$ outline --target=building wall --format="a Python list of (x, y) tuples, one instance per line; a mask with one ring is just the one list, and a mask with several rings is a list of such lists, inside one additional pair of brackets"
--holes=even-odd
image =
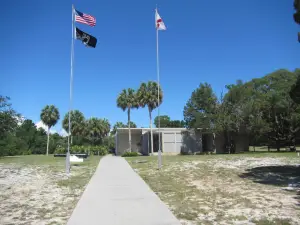
[[(235, 152), (237, 153), (242, 152), (249, 151), (249, 137), (248, 135), (238, 134), (236, 135), (234, 135), (233, 138), (235, 146)], [(216, 147), (216, 153), (222, 153), (226, 152), (225, 149), (226, 140), (225, 137), (224, 133), (219, 133), (221, 134), (216, 135), (215, 143)]]
[(249, 145), (250, 139), (249, 141), (249, 136), (245, 134), (246, 135), (241, 135), (243, 134), (239, 135), (238, 135), (234, 137), (235, 147), (236, 153), (249, 151)]
[[(165, 131), (161, 131), (162, 135), (162, 149), (164, 154), (180, 154), (182, 150), (183, 151), (194, 152), (201, 152), (202, 150), (202, 136), (200, 132), (194, 133), (195, 132), (186, 131), (184, 132), (176, 130), (170, 130), (166, 131), (165, 129)], [(147, 154), (151, 151), (150, 148), (150, 132), (146, 131), (148, 132), (143, 132), (142, 148), (141, 148), (140, 152), (145, 155), (149, 155)]]
[(162, 140), (163, 142), (163, 152), (167, 154), (180, 154), (183, 144), (183, 136), (181, 132), (179, 131), (164, 131)]
[(199, 132), (189, 131), (185, 131), (181, 133), (182, 139), (181, 153), (188, 154), (198, 153), (203, 151), (202, 140), (202, 134)]
[[(199, 131), (192, 131), (171, 129), (165, 130), (161, 129), (162, 137), (162, 147), (163, 153), (168, 154), (180, 154), (181, 152), (189, 154), (203, 152), (203, 141), (205, 141), (206, 150), (212, 150), (213, 142), (213, 135), (209, 134), (203, 134)], [(150, 130), (141, 130), (141, 132), (132, 132), (132, 151), (139, 152), (144, 155), (148, 155), (150, 151)], [(118, 155), (122, 155), (129, 148), (128, 139), (128, 133), (124, 132), (117, 133), (116, 141), (117, 153)], [(216, 138), (215, 142), (217, 153), (221, 153), (224, 141), (220, 138)]]
[(173, 132), (163, 132), (163, 152), (166, 153), (176, 153), (175, 146), (176, 148), (175, 137), (175, 133)]
[(214, 153), (224, 153), (225, 151), (225, 137), (223, 133), (219, 134), (216, 134), (215, 140), (216, 152)]
[(206, 134), (202, 134), (202, 141), (203, 147), (202, 147), (204, 152), (210, 152), (214, 151), (214, 142), (213, 138), (214, 140), (213, 134), (209, 133), (204, 133)]
[(235, 149), (236, 153), (242, 152), (249, 151), (249, 147), (250, 141), (249, 135), (247, 134), (247, 130), (245, 126), (241, 126), (238, 134), (234, 135)]
[[(129, 137), (128, 133), (118, 133), (117, 136), (117, 155), (122, 155), (124, 152), (129, 150), (129, 144), (128, 139), (129, 141)], [(131, 134), (132, 152), (141, 152), (142, 147), (138, 144), (141, 143), (142, 145), (141, 140), (141, 134), (133, 133)]]

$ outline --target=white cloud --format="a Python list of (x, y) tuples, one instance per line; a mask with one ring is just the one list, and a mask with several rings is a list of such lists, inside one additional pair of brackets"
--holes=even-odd
[(37, 129), (42, 128), (46, 131), (48, 130), (48, 127), (41, 121), (40, 121), (35, 124), (37, 128)]
[[(48, 129), (47, 125), (46, 125), (41, 121), (38, 122), (34, 125), (38, 128), (37, 129), (41, 128), (45, 130), (47, 133)], [(57, 133), (60, 135), (61, 134), (54, 129), (50, 129), (50, 133), (52, 134)]]
[(61, 129), (58, 133), (60, 136), (64, 137), (68, 136), (68, 133), (63, 129)]
[(14, 117), (17, 121), (18, 126), (22, 125), (23, 123), (26, 119), (24, 116), (19, 116), (21, 117), (15, 116)]
[[(68, 135), (68, 134), (63, 128), (59, 130), (59, 131), (55, 129), (50, 129), (50, 133), (53, 134), (57, 133), (58, 134), (63, 137), (69, 136)], [(47, 125), (46, 125), (41, 121), (38, 122), (34, 125), (38, 128), (36, 129), (40, 128), (44, 129), (47, 133), (48, 128)]]

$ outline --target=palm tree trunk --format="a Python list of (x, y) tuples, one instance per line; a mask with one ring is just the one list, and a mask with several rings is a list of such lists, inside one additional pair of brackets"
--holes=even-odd
[(153, 138), (152, 123), (152, 117), (150, 108), (148, 106), (149, 111), (150, 125), (151, 139), (151, 154), (153, 154)]
[(50, 127), (48, 127), (47, 138), (47, 147), (46, 154), (48, 157), (49, 143), (49, 139)]
[(130, 108), (128, 108), (128, 127), (129, 131), (128, 129), (129, 133), (128, 131), (129, 135), (129, 151), (130, 153), (132, 149), (130, 148), (132, 148), (131, 143), (131, 136), (130, 121)]

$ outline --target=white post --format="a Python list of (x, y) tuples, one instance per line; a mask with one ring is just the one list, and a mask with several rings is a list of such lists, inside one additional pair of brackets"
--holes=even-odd
[(115, 155), (117, 155), (118, 149), (118, 131), (116, 131), (115, 138)]
[(176, 132), (174, 132), (174, 151), (176, 154), (177, 150), (177, 141)]
[[(157, 74), (158, 92), (158, 131), (159, 141), (158, 158), (158, 169), (161, 169), (162, 164), (162, 160), (161, 157), (162, 157), (161, 152), (161, 145), (160, 128), (160, 79), (159, 62), (159, 50), (158, 33), (158, 28), (156, 25), (156, 49), (157, 67)], [(157, 7), (156, 9), (156, 14), (157, 12)]]
[(69, 110), (69, 114), (68, 123), (69, 127), (68, 132), (68, 146), (66, 158), (66, 173), (69, 174), (70, 172), (70, 144), (71, 126), (71, 122), (72, 104), (73, 84), (73, 72), (74, 54), (74, 5), (72, 5), (72, 30), (71, 49), (71, 64), (70, 83), (70, 95)]

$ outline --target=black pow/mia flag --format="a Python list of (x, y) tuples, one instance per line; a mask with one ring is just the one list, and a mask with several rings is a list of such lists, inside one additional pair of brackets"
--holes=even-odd
[(91, 47), (95, 48), (97, 43), (97, 39), (94, 37), (82, 31), (76, 27), (76, 36), (75, 38), (82, 41), (82, 43), (86, 45), (87, 47)]

